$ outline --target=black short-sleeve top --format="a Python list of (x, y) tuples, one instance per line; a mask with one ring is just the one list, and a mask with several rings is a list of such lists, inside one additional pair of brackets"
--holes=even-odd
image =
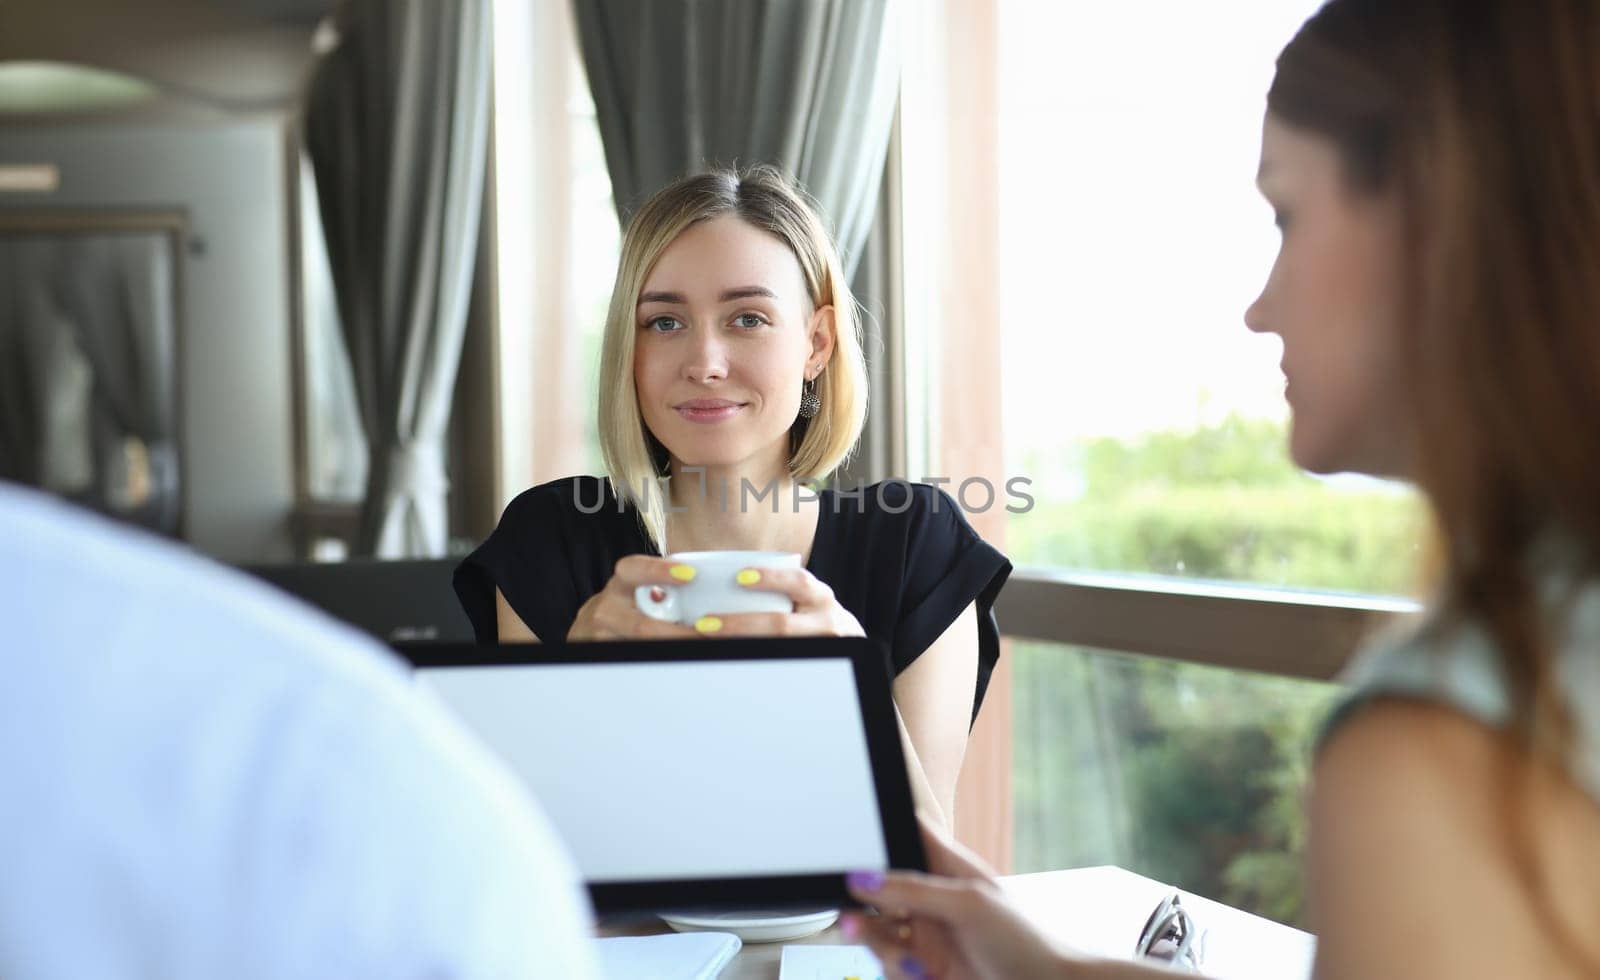
[[(976, 604), (979, 638), (974, 718), (999, 654), (999, 632), (992, 607), (1012, 568), (1006, 557), (976, 534), (951, 496), (933, 486), (903, 481), (887, 481), (852, 491), (821, 490), (820, 513), (807, 569), (831, 588), (840, 604), (857, 618), (867, 635), (887, 647), (892, 675), (901, 673), (949, 627), (968, 604)], [(632, 554), (657, 554), (630, 503), (620, 502), (604, 477), (580, 476), (552, 481), (525, 491), (510, 503), (493, 533), (454, 570), (454, 588), (480, 642), (494, 642), (498, 634), (493, 593), (497, 587), (517, 614), (541, 640), (564, 640), (582, 604), (605, 587), (619, 558)]]

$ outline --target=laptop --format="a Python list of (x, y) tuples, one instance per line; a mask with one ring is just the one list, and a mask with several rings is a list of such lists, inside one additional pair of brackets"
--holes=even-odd
[(332, 563), (302, 563), (244, 566), (243, 570), (387, 642), (471, 642), (474, 634), (453, 590), (452, 576), (457, 560), (361, 560)]
[(496, 646), (396, 644), (422, 686), (435, 694), (523, 780), (564, 839), (601, 914), (685, 909), (855, 906), (843, 883), (847, 871), (925, 867), (882, 647), (864, 638), (773, 638)]

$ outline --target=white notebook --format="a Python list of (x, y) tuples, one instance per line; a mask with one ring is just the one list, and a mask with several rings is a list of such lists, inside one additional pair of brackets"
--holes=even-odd
[(780, 970), (780, 980), (883, 980), (883, 970), (875, 955), (864, 945), (790, 945), (783, 948)]
[(607, 980), (715, 980), (741, 948), (741, 939), (729, 933), (713, 932), (697, 932), (636, 937), (610, 937), (597, 940), (601, 974)]

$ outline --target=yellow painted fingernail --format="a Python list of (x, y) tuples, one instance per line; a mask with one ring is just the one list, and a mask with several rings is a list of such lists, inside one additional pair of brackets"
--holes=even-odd
[(715, 616), (708, 615), (700, 618), (694, 624), (696, 631), (703, 633), (712, 633), (720, 631), (723, 624), (721, 619)]
[(669, 570), (669, 574), (675, 579), (682, 582), (688, 582), (694, 580), (696, 573), (696, 569), (692, 566), (684, 564), (675, 564)]
[(744, 569), (737, 574), (736, 580), (738, 584), (746, 586), (756, 584), (761, 580), (761, 576), (760, 572), (754, 569)]

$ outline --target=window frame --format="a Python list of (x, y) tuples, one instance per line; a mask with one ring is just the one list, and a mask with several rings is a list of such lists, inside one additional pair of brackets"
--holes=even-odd
[(1029, 567), (1014, 574), (997, 600), (997, 616), (1004, 636), (1238, 670), (1323, 681), (1334, 680), (1358, 647), (1374, 633), (1421, 609), (1418, 603), (1402, 598), (1290, 589), (1129, 574), (1106, 574), (1051, 567)]

